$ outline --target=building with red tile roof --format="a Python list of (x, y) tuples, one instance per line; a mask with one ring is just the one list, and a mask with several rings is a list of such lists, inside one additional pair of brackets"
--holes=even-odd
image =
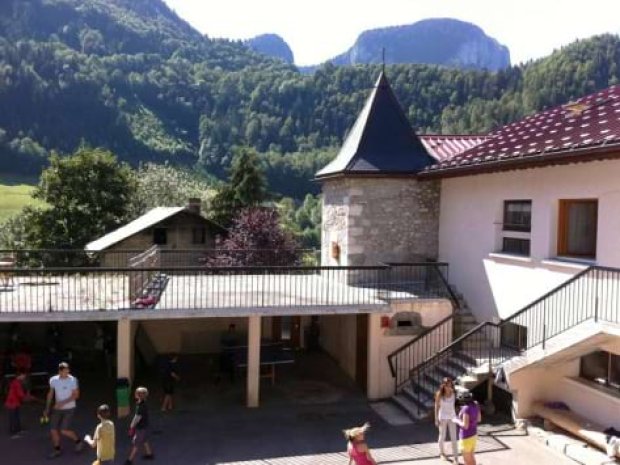
[(457, 176), (489, 171), (499, 171), (518, 168), (610, 158), (620, 155), (620, 86), (616, 85), (560, 106), (534, 114), (490, 133), (485, 141), (457, 155), (441, 160), (436, 164), (427, 167), (420, 176), (427, 177), (436, 176), (440, 177)]

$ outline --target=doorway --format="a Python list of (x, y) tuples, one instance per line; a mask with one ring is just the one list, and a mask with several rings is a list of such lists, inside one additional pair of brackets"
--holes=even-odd
[(301, 316), (278, 316), (272, 318), (272, 339), (277, 342), (282, 342), (293, 349), (299, 349), (301, 346)]

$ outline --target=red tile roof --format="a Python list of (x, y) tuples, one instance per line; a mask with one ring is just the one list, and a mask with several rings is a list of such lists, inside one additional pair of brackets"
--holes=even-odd
[(428, 153), (439, 162), (448, 160), (482, 143), (489, 138), (485, 135), (450, 135), (429, 134), (418, 136)]
[(520, 165), (551, 163), (561, 159), (567, 159), (571, 161), (581, 161), (593, 155), (620, 145), (620, 85), (616, 85), (567, 104), (529, 116), (519, 121), (505, 126), (489, 134), (488, 139), (482, 143), (460, 154), (428, 167), (421, 174), (443, 176), (453, 175), (457, 176), (487, 170), (500, 170)]

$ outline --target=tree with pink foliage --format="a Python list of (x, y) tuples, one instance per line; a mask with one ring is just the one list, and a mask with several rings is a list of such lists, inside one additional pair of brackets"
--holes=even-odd
[(211, 266), (289, 266), (298, 265), (301, 259), (299, 245), (293, 236), (284, 230), (280, 224), (278, 212), (274, 208), (258, 207), (242, 209), (234, 219), (227, 238), (217, 245), (218, 254), (207, 262)]

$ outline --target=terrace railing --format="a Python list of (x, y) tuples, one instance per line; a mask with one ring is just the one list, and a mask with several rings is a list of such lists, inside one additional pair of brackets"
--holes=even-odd
[(199, 311), (212, 309), (293, 307), (298, 308), (333, 306), (385, 306), (393, 299), (440, 297), (443, 291), (434, 284), (437, 264), (421, 263), (394, 268), (386, 265), (354, 267), (205, 267), (169, 267), (159, 266), (110, 268), (100, 267), (16, 268), (12, 270), (14, 285), (0, 289), (0, 312), (56, 312), (111, 311), (142, 309)]
[[(294, 264), (290, 260), (291, 253), (284, 254), (280, 251), (271, 249), (245, 249), (233, 250), (200, 248), (190, 249), (168, 249), (158, 245), (161, 267), (172, 267), (209, 266), (217, 259), (229, 259), (226, 266), (234, 266), (234, 263), (250, 263), (265, 266), (283, 266), (302, 265), (317, 266), (320, 261), (320, 252), (316, 249), (296, 249), (292, 251), (299, 258)], [(24, 249), (10, 250), (0, 250), (0, 255), (9, 254), (15, 258), (17, 266), (27, 268), (74, 267), (93, 267), (124, 268), (130, 266), (133, 259), (145, 252), (141, 249), (127, 249), (96, 251), (86, 251), (82, 249)]]

